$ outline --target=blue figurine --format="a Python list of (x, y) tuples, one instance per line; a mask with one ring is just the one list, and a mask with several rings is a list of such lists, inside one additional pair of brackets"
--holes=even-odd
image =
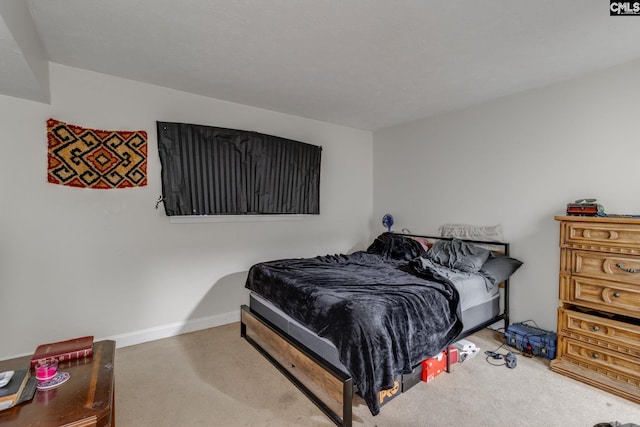
[(385, 214), (382, 219), (382, 224), (387, 228), (388, 232), (391, 232), (391, 228), (394, 223), (394, 221), (392, 215), (388, 214)]

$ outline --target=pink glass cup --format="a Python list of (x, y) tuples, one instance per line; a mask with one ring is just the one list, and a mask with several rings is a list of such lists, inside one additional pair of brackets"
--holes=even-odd
[(36, 379), (40, 382), (48, 381), (55, 377), (58, 369), (58, 360), (54, 358), (50, 359), (45, 359), (39, 360), (35, 367)]

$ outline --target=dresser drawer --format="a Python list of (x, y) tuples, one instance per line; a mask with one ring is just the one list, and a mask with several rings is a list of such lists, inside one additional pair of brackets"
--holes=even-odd
[(613, 282), (585, 277), (560, 275), (560, 297), (567, 303), (573, 304), (597, 310), (620, 314), (636, 318), (640, 318), (640, 287), (623, 283)]
[(572, 274), (628, 283), (640, 284), (640, 257), (626, 256), (597, 252), (582, 251), (576, 250), (572, 252), (571, 269)]
[(561, 223), (564, 228), (563, 233), (564, 238), (562, 244), (565, 246), (594, 250), (612, 251), (621, 253), (640, 254), (640, 224), (634, 223), (579, 222), (574, 222), (569, 221)]
[(621, 352), (640, 359), (640, 326), (590, 314), (559, 308), (559, 318), (558, 331), (565, 336), (578, 340), (582, 340), (601, 347), (605, 347), (611, 350)]
[(640, 387), (640, 359), (622, 354), (587, 343), (566, 338), (562, 340), (561, 344), (563, 353), (563, 358), (585, 368), (599, 373), (622, 382), (627, 383), (636, 387)]

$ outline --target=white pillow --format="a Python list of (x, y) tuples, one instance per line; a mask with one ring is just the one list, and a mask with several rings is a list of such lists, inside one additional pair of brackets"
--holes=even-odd
[(476, 240), (488, 241), (503, 242), (502, 227), (500, 224), (493, 226), (476, 226), (464, 224), (444, 224), (439, 227), (439, 232), (442, 237), (448, 237), (461, 239)]

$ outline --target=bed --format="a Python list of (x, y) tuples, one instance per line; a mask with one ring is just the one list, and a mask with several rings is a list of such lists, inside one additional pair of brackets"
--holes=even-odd
[(509, 277), (523, 263), (509, 256), (509, 244), (390, 233), (379, 235), (365, 251), (316, 257), (278, 260), (256, 264), (249, 270), (246, 286), (250, 291), (250, 304), (241, 309), (241, 335), (268, 359), (338, 425), (351, 426), (354, 392), (361, 396), (374, 416), (380, 411), (379, 392), (397, 387), (397, 376), (412, 374), (420, 362), (449, 348), (449, 344), (496, 322), (504, 320), (505, 328), (509, 325)]

